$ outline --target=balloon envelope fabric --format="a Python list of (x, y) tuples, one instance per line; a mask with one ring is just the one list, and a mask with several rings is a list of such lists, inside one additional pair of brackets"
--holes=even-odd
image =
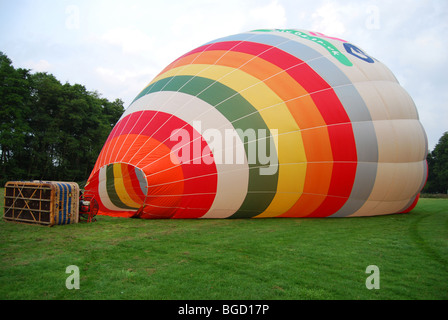
[(94, 194), (100, 206), (100, 213), (114, 216), (148, 218), (346, 217), (379, 215), (409, 212), (416, 204), (427, 177), (427, 139), (413, 101), (386, 66), (354, 44), (315, 32), (292, 29), (263, 29), (229, 36), (209, 42), (183, 55), (166, 67), (139, 93), (112, 130), (100, 154), (86, 186), (86, 191)]

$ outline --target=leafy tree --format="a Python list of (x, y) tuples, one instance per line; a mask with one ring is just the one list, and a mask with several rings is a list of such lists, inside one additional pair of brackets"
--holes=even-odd
[(1, 177), (7, 176), (7, 173), (22, 175), (24, 170), (19, 166), (20, 159), (25, 156), (23, 151), (26, 147), (26, 139), (29, 132), (29, 128), (27, 124), (27, 99), (29, 98), (30, 90), (27, 79), (29, 75), (29, 70), (21, 69), (14, 69), (11, 60), (0, 51), (0, 162), (1, 166), (0, 171)]
[(63, 84), (52, 75), (45, 73), (38, 73), (30, 74), (29, 70), (19, 69), (14, 69), (11, 60), (0, 51), (0, 182), (4, 183), (9, 180), (28, 180), (37, 179), (48, 180), (85, 181), (90, 173), (105, 141), (112, 128), (124, 111), (123, 102), (117, 98), (113, 103), (103, 98), (96, 92), (90, 92), (83, 86), (79, 84), (72, 85), (68, 83)]
[(427, 157), (428, 167), (428, 179), (423, 192), (436, 193), (448, 193), (448, 132), (445, 132), (439, 140), (433, 151), (429, 153)]

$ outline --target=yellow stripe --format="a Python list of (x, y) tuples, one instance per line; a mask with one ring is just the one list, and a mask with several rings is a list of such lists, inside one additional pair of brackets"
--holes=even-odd
[(122, 176), (124, 175), (123, 174), (121, 168), (121, 163), (114, 163), (113, 165), (114, 181), (115, 188), (118, 196), (122, 202), (126, 205), (131, 207), (138, 208), (140, 207), (140, 204), (134, 202), (128, 194), (124, 185), (123, 179), (127, 178)]
[(212, 65), (202, 65), (197, 64), (182, 66), (177, 68), (171, 69), (154, 79), (151, 83), (153, 83), (164, 78), (179, 75), (199, 76), (215, 80), (235, 90), (257, 109), (266, 124), (269, 128), (278, 130), (278, 138), (276, 144), (278, 159), (280, 167), (278, 184), (276, 194), (273, 200), (266, 210), (256, 217), (273, 217), (282, 214), (292, 207), (301, 195), (304, 187), (306, 172), (306, 156), (300, 129), (282, 99), (275, 94), (265, 83), (254, 77), (238, 69), (224, 66)]

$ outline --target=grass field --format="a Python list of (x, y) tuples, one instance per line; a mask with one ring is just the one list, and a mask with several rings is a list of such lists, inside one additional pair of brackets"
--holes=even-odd
[[(0, 299), (188, 299), (289, 300), (316, 299), (320, 300), (385, 299), (399, 300), (406, 299), (431, 299), (446, 300), (448, 296), (448, 199), (422, 199), (411, 214), (361, 218), (311, 219), (158, 220), (138, 220), (99, 216), (97, 222), (64, 226), (44, 227), (0, 221)], [(80, 290), (66, 289), (66, 268), (71, 265), (79, 266), (80, 273)], [(366, 289), (366, 267), (376, 264), (380, 273), (380, 289)], [(3, 194), (0, 194), (0, 202), (3, 207)]]

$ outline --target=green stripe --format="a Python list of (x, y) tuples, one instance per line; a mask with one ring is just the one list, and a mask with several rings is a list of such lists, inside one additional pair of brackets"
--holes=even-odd
[[(120, 208), (124, 209), (128, 209), (135, 210), (135, 208), (130, 207), (123, 203), (120, 199), (117, 193), (115, 186), (115, 179), (113, 171), (114, 167), (113, 169), (114, 164), (109, 164), (106, 168), (106, 188), (109, 198), (114, 205)], [(119, 165), (121, 164), (117, 164), (115, 165)]]
[[(196, 96), (214, 107), (230, 121), (235, 129), (240, 129), (244, 132), (247, 129), (264, 129), (270, 131), (263, 119), (256, 109), (244, 98), (236, 91), (220, 83), (210, 79), (196, 76), (183, 76), (185, 75), (165, 78), (153, 83), (140, 93), (135, 100), (149, 93), (160, 91), (171, 91), (180, 92)], [(252, 217), (261, 213), (268, 207), (275, 195), (277, 187), (279, 170), (273, 175), (260, 175), (258, 156), (255, 164), (249, 164), (249, 177), (248, 192), (244, 201), (239, 210), (230, 218), (241, 218)], [(244, 145), (246, 154), (248, 154), (248, 143)], [(240, 139), (244, 142), (242, 135), (240, 133)], [(270, 134), (269, 139), (274, 139)], [(261, 196), (258, 191), (262, 192)], [(244, 117), (249, 114), (251, 116)]]
[(309, 35), (303, 32), (297, 30), (291, 29), (258, 29), (251, 32), (271, 32), (275, 31), (293, 34), (302, 38), (308, 40), (312, 41), (318, 44), (324, 48), (335, 58), (344, 65), (349, 66), (353, 66), (352, 62), (343, 54), (330, 42), (322, 38), (315, 36)]

